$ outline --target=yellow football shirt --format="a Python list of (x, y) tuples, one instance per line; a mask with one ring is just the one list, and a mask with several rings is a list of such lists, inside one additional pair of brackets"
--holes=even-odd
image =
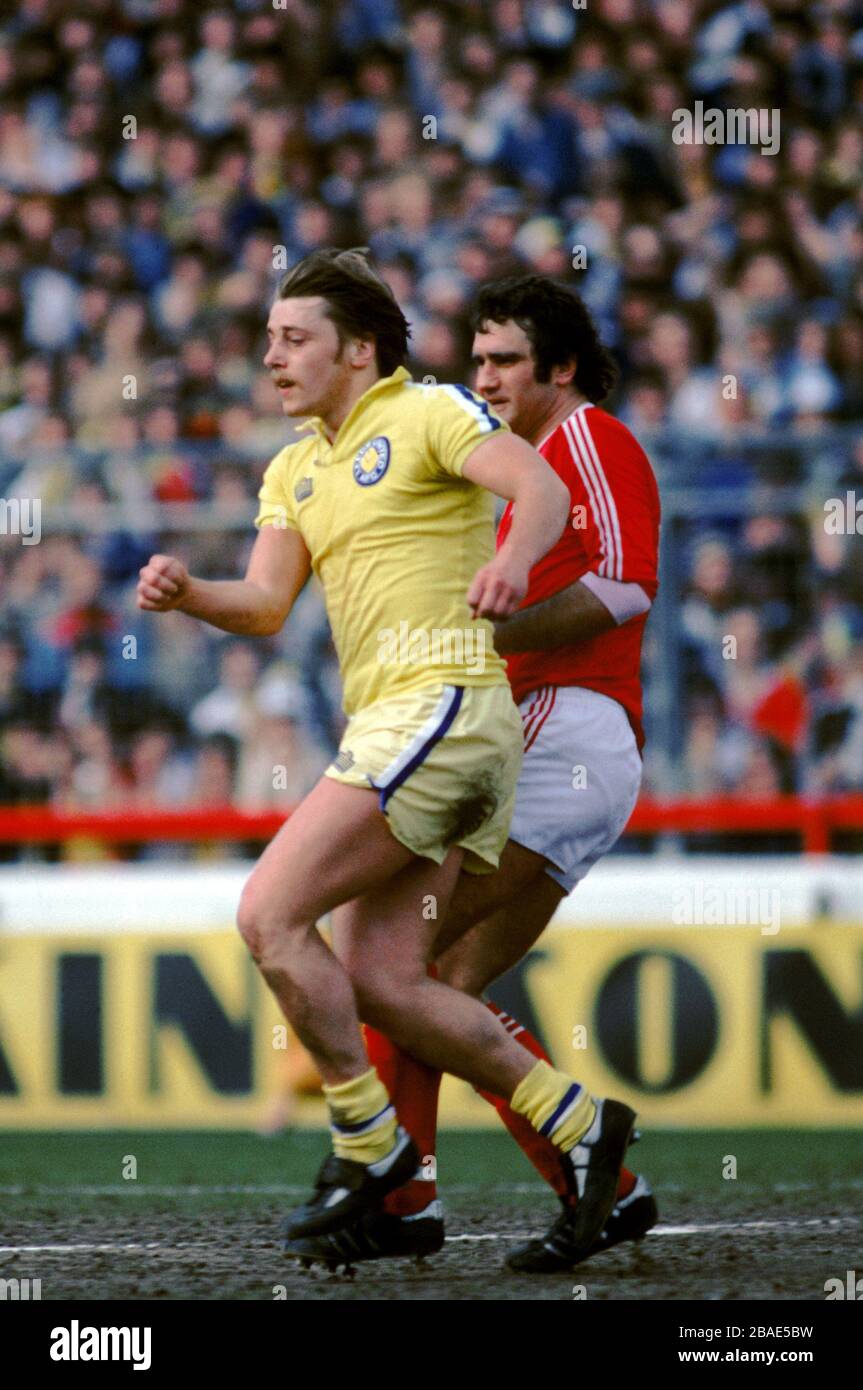
[(492, 624), (472, 618), (465, 598), (473, 576), (494, 554), (494, 505), (491, 493), (462, 477), (462, 466), (477, 445), (507, 424), (491, 413), (486, 403), (462, 386), (417, 384), (403, 366), (362, 394), (330, 444), (320, 418), (309, 420), (300, 428), (312, 430), (311, 437), (289, 445), (277, 454), (264, 473), (256, 526), (290, 526), (301, 533), (322, 586), (342, 675), (344, 708), (348, 716), (378, 700), (432, 684), (488, 685), (506, 682), (504, 663), (494, 650)]

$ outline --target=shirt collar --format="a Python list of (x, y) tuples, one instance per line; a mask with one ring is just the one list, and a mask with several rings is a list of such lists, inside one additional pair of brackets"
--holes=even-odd
[(573, 419), (574, 415), (580, 411), (592, 407), (593, 403), (589, 401), (584, 401), (577, 407), (562, 421), (546, 434), (540, 442), (535, 446), (537, 451), (541, 451), (544, 446), (552, 437), (560, 426), (560, 424), (564, 424)]
[[(339, 433), (357, 412), (363, 406), (374, 396), (393, 386), (412, 379), (408, 370), (404, 366), (400, 366), (390, 375), (380, 378), (369, 387), (357, 400), (340, 428)], [(311, 430), (320, 437), (326, 439), (325, 425), (321, 417), (311, 417), (294, 427), (296, 431)]]

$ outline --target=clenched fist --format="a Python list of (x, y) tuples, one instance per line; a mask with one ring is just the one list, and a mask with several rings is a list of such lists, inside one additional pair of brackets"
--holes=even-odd
[(137, 590), (138, 607), (145, 611), (164, 612), (176, 609), (189, 589), (190, 577), (184, 563), (173, 557), (157, 554), (151, 557), (147, 565), (140, 569)]
[(503, 621), (518, 609), (527, 591), (529, 572), (522, 563), (506, 556), (501, 549), (494, 559), (480, 569), (474, 577), (466, 596), (473, 618), (484, 618), (494, 621)]

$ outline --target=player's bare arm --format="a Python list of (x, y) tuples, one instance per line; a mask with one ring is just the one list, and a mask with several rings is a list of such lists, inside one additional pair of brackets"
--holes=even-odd
[(521, 610), (504, 621), (495, 625), (494, 647), (502, 656), (512, 652), (532, 650), (551, 650), (563, 645), (590, 638), (615, 626), (615, 620), (607, 608), (580, 580), (548, 599)]
[(617, 622), (606, 606), (580, 580), (548, 599), (521, 610), (502, 622), (495, 624), (495, 648), (502, 656), (512, 652), (534, 650), (548, 650), (590, 638), (614, 627)]
[(513, 523), (506, 541), (491, 561), (477, 572), (468, 591), (468, 601), (474, 617), (502, 619), (515, 612), (526, 593), (530, 569), (554, 544), (566, 523), (569, 510), (569, 491), (538, 452), (522, 438), (506, 433), (485, 441), (474, 450), (463, 466), (463, 476), (514, 503)]
[[(549, 598), (524, 608), (495, 627), (495, 648), (502, 656), (514, 652), (548, 650), (586, 640), (634, 619), (650, 607), (650, 600), (640, 585), (605, 579), (589, 574)], [(596, 587), (600, 590), (602, 597), (597, 596)]]
[(163, 612), (177, 609), (221, 629), (238, 635), (267, 636), (280, 631), (309, 575), (311, 564), (309, 553), (299, 532), (291, 528), (265, 527), (257, 536), (243, 580), (208, 581), (191, 576), (181, 560), (168, 556), (155, 554), (141, 570), (137, 591), (139, 608), (146, 611)]

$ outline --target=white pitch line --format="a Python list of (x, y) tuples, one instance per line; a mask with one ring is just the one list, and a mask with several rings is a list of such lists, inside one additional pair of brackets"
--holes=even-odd
[(855, 1226), (859, 1224), (857, 1218), (812, 1218), (804, 1221), (796, 1220), (775, 1220), (753, 1221), (741, 1223), (730, 1222), (705, 1225), (658, 1226), (653, 1228), (652, 1234), (675, 1235), (702, 1234), (710, 1232), (731, 1231), (751, 1231), (756, 1232), (808, 1228), (824, 1229), (828, 1228), (833, 1230), (846, 1226)]
[[(0, 1186), (0, 1196), (28, 1197), (59, 1196), (141, 1196), (161, 1197), (254, 1195), (291, 1197), (308, 1193), (309, 1184), (185, 1185), (149, 1185), (133, 1179), (122, 1183), (101, 1185), (19, 1184)], [(544, 1189), (537, 1183), (497, 1184), (494, 1192), (510, 1195), (540, 1195)], [(446, 1193), (454, 1196), (473, 1195), (478, 1191), (474, 1185), (461, 1184), (447, 1186)]]
[(83, 1185), (73, 1186), (57, 1185), (23, 1184), (0, 1186), (0, 1196), (149, 1196), (170, 1197), (216, 1195), (254, 1195), (297, 1196), (308, 1192), (308, 1185), (288, 1184), (260, 1185), (146, 1185), (133, 1179), (124, 1183), (108, 1185)]
[[(836, 1229), (860, 1224), (856, 1219), (832, 1218), (821, 1220), (816, 1218), (805, 1221), (758, 1221), (684, 1225), (658, 1225), (648, 1233), (649, 1238), (711, 1234), (725, 1231), (758, 1233), (769, 1231), (810, 1227)], [(42, 1254), (117, 1253), (145, 1251), (174, 1255), (211, 1250), (211, 1246), (201, 1242), (175, 1245), (164, 1245), (157, 1242), (143, 1243), (98, 1243), (92, 1244), (0, 1246), (0, 1255), (25, 1254)], [(450, 1243), (521, 1241), (537, 1237), (538, 1231), (499, 1233), (465, 1233), (445, 1236), (446, 1241)]]
[[(804, 1221), (759, 1221), (677, 1225), (657, 1225), (648, 1232), (649, 1237), (662, 1236), (683, 1236), (716, 1233), (725, 1231), (758, 1233), (766, 1231), (797, 1229), (803, 1227), (828, 1228), (832, 1229), (859, 1225), (856, 1218), (817, 1218)], [(537, 1232), (520, 1234), (514, 1233), (498, 1234), (465, 1234), (445, 1237), (447, 1241), (517, 1240), (535, 1237)]]
[[(296, 1196), (308, 1193), (308, 1184), (150, 1185), (133, 1179), (121, 1183), (97, 1185), (21, 1184), (0, 1185), (0, 1197), (117, 1196), (173, 1197), (194, 1196)], [(818, 1191), (823, 1194), (850, 1189), (863, 1189), (863, 1180), (848, 1179), (826, 1185), (813, 1183), (777, 1184), (770, 1190), (783, 1193)], [(494, 1192), (507, 1195), (539, 1196), (544, 1190), (539, 1183), (495, 1184)], [(460, 1196), (475, 1195), (478, 1190), (474, 1184), (446, 1185), (444, 1195)], [(674, 1184), (664, 1184), (659, 1192), (670, 1195), (689, 1190)]]
[[(161, 1245), (151, 1242), (145, 1245), (0, 1245), (0, 1255), (72, 1255), (93, 1254), (93, 1251), (103, 1251), (110, 1255), (113, 1251), (136, 1250), (161, 1250)], [(179, 1245), (171, 1245), (170, 1250), (179, 1250)]]
[[(211, 1251), (212, 1247), (203, 1243), (167, 1246), (156, 1243), (138, 1244), (131, 1243), (113, 1244), (87, 1244), (80, 1243), (65, 1245), (36, 1245), (0, 1246), (0, 1256), (20, 1254), (63, 1254), (148, 1252), (176, 1256), (191, 1252)], [(528, 1240), (532, 1233), (525, 1232), (504, 1235), (495, 1234), (475, 1234), (451, 1235), (444, 1238), (450, 1242), (470, 1242), (508, 1240)]]

